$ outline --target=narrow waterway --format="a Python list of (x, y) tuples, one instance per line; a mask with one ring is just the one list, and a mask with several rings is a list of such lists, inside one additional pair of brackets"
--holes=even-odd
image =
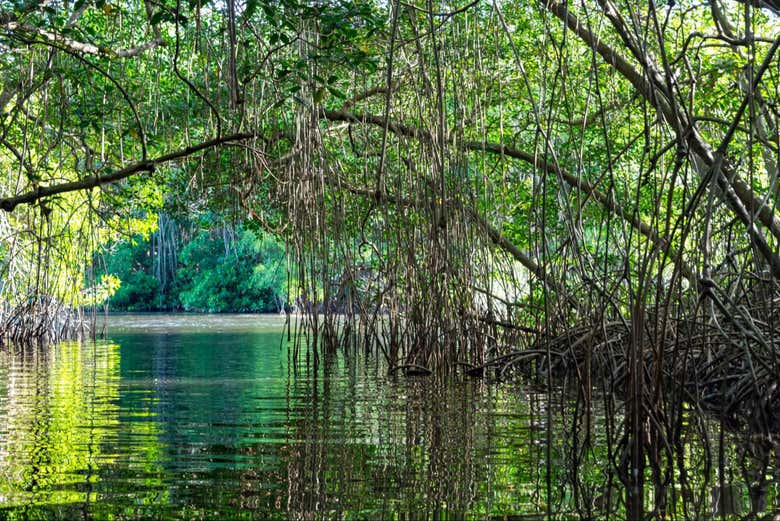
[[(555, 519), (578, 519), (592, 507), (593, 515), (620, 517), (619, 481), (607, 471), (612, 454), (600, 444), (606, 433), (595, 415), (588, 453), (572, 468), (570, 455), (582, 451), (581, 431), (565, 419), (577, 414), (572, 393), (469, 379), (438, 380), (424, 377), (390, 377), (380, 360), (369, 357), (323, 359), (315, 369), (302, 357), (296, 364), (290, 360), (280, 316), (122, 315), (110, 318), (105, 342), (65, 343), (43, 349), (6, 348), (0, 352), (0, 518), (15, 519), (463, 519), (542, 519), (549, 511)], [(700, 444), (693, 438), (686, 448), (696, 482)], [(766, 497), (768, 512), (777, 498), (777, 469), (772, 469)], [(709, 509), (711, 489), (702, 478), (700, 511)], [(737, 502), (748, 508), (748, 490), (736, 480)], [(605, 505), (603, 490), (615, 490), (612, 505)]]

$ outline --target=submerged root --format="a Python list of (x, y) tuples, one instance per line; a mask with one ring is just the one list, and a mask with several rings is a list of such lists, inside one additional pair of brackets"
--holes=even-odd
[(69, 339), (75, 339), (83, 337), (87, 330), (87, 326), (80, 311), (76, 310), (49, 296), (36, 296), (12, 308), (0, 310), (0, 342), (5, 339), (17, 344), (27, 344), (32, 343), (47, 344)]
[(743, 323), (723, 320), (717, 328), (711, 323), (694, 320), (682, 320), (663, 332), (645, 328), (642, 335), (633, 334), (630, 323), (613, 322), (599, 326), (581, 323), (568, 328), (551, 338), (540, 338), (531, 348), (512, 351), (493, 358), (481, 366), (469, 369), (469, 374), (477, 374), (484, 369), (494, 369), (497, 376), (504, 377), (510, 374), (544, 376), (551, 372), (556, 375), (574, 374), (583, 378), (588, 370), (588, 380), (606, 382), (612, 391), (625, 391), (632, 375), (630, 361), (633, 355), (641, 360), (641, 375), (648, 402), (654, 401), (653, 394), (663, 399), (672, 390), (678, 390), (684, 400), (714, 414), (734, 427), (747, 427), (751, 432), (780, 433), (780, 346), (771, 327), (772, 321)]

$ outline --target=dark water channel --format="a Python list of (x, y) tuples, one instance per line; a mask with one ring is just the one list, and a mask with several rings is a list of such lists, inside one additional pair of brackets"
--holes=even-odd
[[(441, 382), (421, 377), (388, 377), (382, 363), (370, 357), (326, 360), (315, 370), (302, 361), (294, 366), (280, 342), (280, 317), (125, 315), (111, 318), (107, 340), (92, 344), (65, 343), (42, 350), (3, 349), (0, 353), (0, 519), (503, 519), (543, 519), (549, 507), (554, 519), (577, 519), (572, 479), (601, 481), (608, 456), (597, 452), (575, 472), (565, 464), (570, 437), (563, 423), (547, 423), (568, 409), (566, 393), (554, 394), (515, 385), (496, 385), (470, 379)], [(777, 497), (777, 479), (769, 484), (769, 513)], [(690, 460), (696, 460), (696, 442), (692, 442)], [(596, 442), (602, 429), (594, 426)]]

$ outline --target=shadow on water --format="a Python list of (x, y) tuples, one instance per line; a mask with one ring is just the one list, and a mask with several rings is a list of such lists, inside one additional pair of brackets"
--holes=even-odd
[[(211, 318), (123, 317), (110, 335), (110, 341), (94, 344), (65, 343), (46, 349), (6, 349), (0, 353), (0, 519), (508, 519), (625, 519), (625, 500), (619, 472), (623, 450), (612, 429), (620, 422), (621, 405), (610, 399), (595, 399), (591, 415), (586, 414), (566, 381), (553, 391), (528, 385), (492, 384), (483, 380), (388, 376), (386, 369), (375, 357), (327, 357), (316, 367), (292, 363), (287, 349), (280, 345), (280, 322), (237, 316), (220, 323)], [(667, 517), (674, 519), (703, 519), (715, 512), (771, 517), (778, 509), (778, 447), (740, 443), (729, 432), (723, 432), (715, 421), (688, 412), (678, 447), (661, 447), (674, 453), (679, 465), (668, 472)], [(650, 490), (646, 504), (656, 504)]]

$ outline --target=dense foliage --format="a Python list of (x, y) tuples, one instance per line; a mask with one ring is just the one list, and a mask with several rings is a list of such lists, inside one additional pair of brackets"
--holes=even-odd
[(177, 310), (205, 312), (277, 312), (283, 309), (287, 300), (287, 272), (286, 259), (282, 245), (266, 234), (239, 227), (222, 226), (206, 230), (184, 233), (171, 245), (166, 245), (161, 241), (159, 231), (148, 238), (140, 236), (114, 244), (105, 255), (105, 272), (118, 278), (120, 285), (110, 300), (110, 309), (125, 311), (144, 311)]
[[(0, 209), (3, 329), (47, 330), (28, 319), (44, 295), (76, 305), (97, 302), (117, 288), (114, 279), (97, 277), (91, 259), (120, 235), (152, 232), (159, 211), (182, 217), (207, 210), (284, 239), (292, 256), (289, 291), (303, 306), (309, 348), (318, 353), (360, 343), (383, 354), (393, 370), (512, 373), (531, 365), (549, 377), (555, 368), (581, 376), (583, 400), (589, 402), (593, 377), (628, 397), (624, 409), (611, 412), (626, 421), (608, 435), (623, 456), (606, 481), (625, 483), (627, 517), (644, 518), (644, 478), (656, 483), (654, 515), (660, 519), (673, 509), (678, 485), (688, 497), (698, 493), (683, 477), (672, 485), (677, 463), (659, 447), (676, 446), (688, 399), (755, 433), (780, 429), (780, 344), (776, 339), (780, 304), (780, 3), (776, 0), (583, 1), (407, 2), (265, 0), (24, 3), (0, 0)], [(252, 245), (216, 254), (215, 228), (194, 236), (175, 264), (180, 306), (198, 309), (246, 308), (274, 298), (242, 290), (276, 287), (255, 266), (268, 264)], [(120, 289), (176, 305), (140, 265)], [(576, 489), (581, 517), (592, 518), (594, 489)], [(760, 483), (760, 466), (745, 466)]]

